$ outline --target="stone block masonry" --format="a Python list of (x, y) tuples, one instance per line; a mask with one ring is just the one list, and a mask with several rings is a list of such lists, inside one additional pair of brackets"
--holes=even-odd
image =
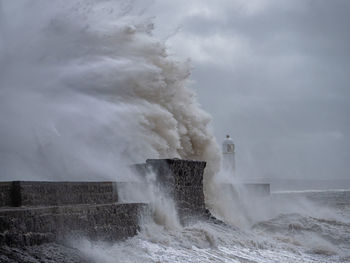
[(102, 240), (109, 241), (118, 240), (135, 235), (139, 227), (139, 216), (143, 209), (147, 208), (146, 204), (134, 203), (132, 204), (110, 204), (88, 205), (78, 205), (39, 207), (28, 207), (0, 209), (0, 246), (6, 245), (11, 247), (18, 246), (38, 245), (43, 243), (63, 240), (67, 238), (83, 237), (87, 237), (92, 240)]
[(138, 220), (141, 213), (147, 210), (148, 205), (141, 203), (117, 203), (118, 197), (116, 182), (43, 182), (13, 181), (15, 182), (0, 182), (0, 246), (19, 246), (38, 245), (43, 243), (62, 240), (73, 237), (82, 236), (94, 240), (118, 240), (135, 235), (139, 228)]
[(12, 182), (0, 182), (0, 207), (8, 206), (12, 206), (13, 205), (12, 194), (12, 186), (13, 186)]
[[(64, 245), (67, 238), (84, 237), (94, 240), (114, 241), (135, 235), (140, 228), (139, 221), (141, 215), (150, 215), (150, 210), (146, 200), (134, 203), (118, 203), (118, 189), (126, 183), (115, 182), (39, 182), (16, 181), (12, 182), (0, 182), (0, 263), (5, 262), (60, 262), (60, 255), (68, 255), (67, 262), (85, 262), (77, 252)], [(203, 174), (206, 162), (174, 159), (150, 159), (143, 164), (133, 166), (142, 174), (153, 172), (156, 176), (156, 182), (174, 201), (182, 224), (200, 217), (210, 218), (210, 214), (205, 208), (203, 188)], [(142, 183), (128, 183), (130, 191), (141, 191)], [(72, 257), (73, 253), (77, 257), (77, 261)]]
[(14, 181), (12, 182), (6, 182), (0, 183), (0, 189), (1, 193), (0, 206), (12, 206), (16, 207), (25, 206), (57, 206), (75, 204), (101, 204), (117, 202), (118, 198), (116, 182), (53, 182), (31, 181)]
[(148, 159), (145, 164), (138, 164), (134, 166), (139, 173), (144, 175), (151, 172), (155, 173), (156, 177), (156, 181), (162, 188), (164, 192), (170, 196), (175, 202), (181, 222), (184, 223), (195, 218), (207, 216), (208, 212), (205, 208), (204, 194), (203, 189), (203, 174), (206, 166), (206, 162), (198, 161), (175, 159)]

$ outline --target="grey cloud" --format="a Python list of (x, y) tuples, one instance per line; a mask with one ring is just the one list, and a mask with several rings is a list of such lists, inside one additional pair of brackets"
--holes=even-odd
[[(201, 49), (201, 40), (208, 42), (218, 36), (228, 40), (228, 45), (217, 50), (206, 47), (204, 51), (209, 52), (212, 58), (224, 62), (219, 66), (210, 61), (193, 59), (195, 69), (192, 76), (196, 83), (193, 87), (197, 90), (200, 103), (213, 117), (213, 127), (219, 143), (227, 132), (231, 132), (237, 144), (238, 152), (238, 167), (242, 175), (258, 177), (321, 178), (349, 178), (350, 138), (350, 87), (350, 32), (348, 28), (350, 24), (350, 2), (345, 0), (326, 1), (284, 0), (286, 1), (272, 0), (255, 12), (247, 13), (241, 1), (195, 2), (199, 6), (204, 5), (215, 11), (210, 15), (198, 13), (191, 14), (184, 6), (171, 8), (171, 13), (165, 9), (158, 19), (161, 23), (166, 16), (169, 20), (182, 25), (182, 32), (168, 41), (174, 48), (182, 51), (183, 55), (191, 57), (193, 50), (184, 44), (194, 39)], [(230, 40), (235, 48), (234, 56), (230, 52)], [(235, 46), (237, 40), (240, 44)]]

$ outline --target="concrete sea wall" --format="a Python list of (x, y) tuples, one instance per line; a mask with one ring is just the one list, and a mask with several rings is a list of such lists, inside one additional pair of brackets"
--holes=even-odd
[(19, 207), (22, 206), (51, 206), (55, 205), (57, 206), (77, 204), (101, 204), (117, 202), (118, 198), (116, 182), (53, 182), (31, 181), (14, 181), (12, 182), (4, 182), (0, 183), (0, 207), (7, 206)]
[(62, 240), (73, 237), (84, 236), (91, 239), (108, 240), (117, 240), (135, 235), (139, 227), (138, 219), (141, 212), (147, 208), (147, 204), (135, 203), (122, 204), (117, 203), (118, 199), (115, 182), (29, 182), (18, 181), (3, 183), (0, 186), (1, 195), (0, 218), (0, 245), (17, 246), (37, 245), (42, 243)]
[[(28, 246), (59, 241), (72, 237), (83, 236), (93, 239), (104, 240), (118, 240), (135, 235), (139, 229), (139, 218), (142, 213), (149, 213), (149, 209), (145, 199), (138, 203), (118, 203), (118, 184), (123, 184), (116, 182), (49, 182), (15, 181), (13, 182), (0, 182), (0, 246)], [(190, 219), (206, 216), (203, 189), (203, 174), (206, 164), (205, 162), (174, 159), (150, 159), (144, 164), (134, 166), (143, 177), (147, 173), (156, 173), (156, 181), (160, 186), (175, 202), (181, 222), (185, 223)]]
[[(137, 202), (120, 202), (119, 197), (122, 189), (129, 191), (145, 191), (147, 187), (147, 176), (152, 175), (155, 180), (155, 184), (174, 201), (181, 223), (186, 224), (195, 220), (211, 220), (217, 223), (224, 223), (212, 217), (205, 206), (203, 188), (203, 175), (206, 162), (175, 159), (148, 159), (146, 163), (134, 165), (134, 168), (143, 180), (143, 182), (134, 183), (126, 182), (32, 182), (26, 181), (0, 182), (0, 263), (17, 262), (91, 262), (77, 251), (65, 245), (68, 238), (86, 237), (92, 240), (115, 241), (135, 235), (140, 228), (140, 216), (151, 216), (151, 210), (145, 199)], [(269, 185), (262, 185), (250, 184), (245, 187), (249, 191), (262, 196), (269, 194)], [(232, 185), (224, 185), (222, 189), (234, 190)]]
[(0, 204), (0, 246), (20, 246), (37, 245), (48, 242), (58, 241), (73, 237), (82, 236), (92, 239), (107, 240), (118, 240), (135, 235), (139, 228), (138, 218), (142, 211), (147, 209), (147, 205), (139, 203), (119, 204), (116, 183), (112, 182), (36, 182), (17, 181), (13, 182), (4, 182), (0, 184), (1, 199)]
[(2, 209), (0, 211), (0, 245), (17, 246), (37, 245), (48, 242), (59, 241), (63, 241), (67, 238), (86, 237), (93, 240), (117, 240), (135, 235), (138, 229), (138, 216), (144, 207), (146, 206), (142, 204), (104, 204), (100, 205), (49, 206), (49, 207)]
[(8, 206), (12, 206), (13, 205), (12, 196), (12, 182), (0, 182), (0, 207)]
[(208, 212), (205, 207), (205, 202), (203, 188), (203, 174), (206, 166), (206, 162), (198, 161), (175, 159), (149, 159), (143, 164), (139, 164), (134, 166), (141, 175), (145, 175), (148, 173), (154, 173), (156, 177), (156, 181), (162, 189), (163, 192), (168, 195), (174, 202), (181, 222), (185, 224), (186, 222), (191, 220), (205, 217)]

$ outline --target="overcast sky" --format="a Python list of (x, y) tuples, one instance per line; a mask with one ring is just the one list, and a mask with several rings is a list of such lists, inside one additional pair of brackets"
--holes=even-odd
[(194, 82), (193, 88), (197, 90), (199, 103), (213, 116), (213, 130), (220, 144), (227, 133), (231, 134), (236, 144), (238, 173), (243, 177), (326, 178), (350, 178), (350, 95), (350, 0), (179, 0), (173, 1), (155, 0), (151, 8), (146, 11), (151, 15), (155, 15), (156, 34), (164, 38), (170, 36), (167, 43), (173, 52), (183, 57), (190, 57), (194, 68), (192, 78)]

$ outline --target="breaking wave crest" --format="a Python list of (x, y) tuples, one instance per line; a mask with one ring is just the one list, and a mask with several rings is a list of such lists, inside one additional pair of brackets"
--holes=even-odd
[(0, 127), (0, 163), (6, 179), (44, 179), (48, 180), (67, 179), (79, 180), (109, 178), (124, 179), (130, 175), (122, 166), (126, 164), (141, 162), (148, 158), (179, 158), (205, 160), (209, 163), (206, 176), (207, 182), (219, 167), (220, 157), (218, 147), (209, 128), (210, 116), (202, 110), (197, 102), (195, 92), (189, 88), (190, 65), (188, 61), (181, 62), (168, 55), (166, 45), (152, 36), (153, 20), (142, 15), (149, 2), (121, 1), (71, 1), (67, 2), (29, 1), (2, 1), (0, 57)]
[(303, 247), (307, 252), (319, 254), (331, 255), (341, 253), (340, 250), (342, 249), (346, 250), (350, 248), (350, 224), (345, 222), (338, 221), (334, 219), (327, 219), (319, 218), (293, 213), (295, 214), (281, 214), (275, 218), (265, 221), (257, 223), (253, 228), (257, 232), (272, 235), (277, 239), (285, 243), (299, 247)]
[[(316, 229), (326, 227), (316, 219), (311, 219), (298, 214), (286, 214), (271, 220), (256, 224), (252, 230), (243, 230), (232, 226), (201, 222), (176, 230), (167, 229), (160, 225), (152, 224), (146, 224), (138, 235), (123, 242), (111, 244), (99, 243), (92, 243), (86, 240), (76, 243), (75, 247), (94, 262), (115, 263), (117, 255), (119, 262), (246, 262), (255, 263), (278, 262), (296, 262), (301, 263), (310, 262), (347, 262), (350, 258), (347, 233), (341, 234), (344, 239), (336, 240), (326, 236), (327, 229), (318, 233)], [(304, 225), (297, 226), (297, 221), (309, 221)], [(334, 235), (340, 231), (339, 228)]]
[[(148, 158), (179, 158), (204, 160), (208, 162), (204, 181), (207, 197), (217, 200), (220, 188), (216, 188), (217, 193), (210, 192), (219, 182), (211, 177), (219, 171), (220, 161), (219, 149), (209, 128), (210, 116), (202, 110), (196, 100), (196, 95), (189, 87), (190, 63), (182, 62), (168, 55), (166, 46), (152, 36), (153, 22), (142, 14), (149, 1), (135, 1), (4, 1), (0, 1), (0, 163), (2, 180), (64, 180), (100, 180), (105, 178), (123, 181), (130, 179), (131, 173), (126, 167), (131, 163), (142, 162)], [(150, 195), (156, 220), (143, 224), (139, 234), (122, 242), (111, 244), (74, 241), (74, 246), (95, 262), (317, 262), (347, 262), (350, 258), (350, 225), (340, 220), (298, 213), (300, 206), (293, 212), (282, 209), (275, 211), (271, 208), (274, 204), (271, 198), (257, 202), (250, 198), (246, 203), (232, 204), (231, 195), (224, 196), (216, 210), (225, 212), (223, 218), (237, 226), (242, 221), (247, 221), (248, 226), (239, 228), (230, 225), (199, 222), (183, 228), (168, 211), (174, 211), (170, 200)], [(288, 197), (288, 203), (279, 204), (290, 208), (292, 202)], [(151, 189), (152, 194), (158, 194), (156, 190)]]

